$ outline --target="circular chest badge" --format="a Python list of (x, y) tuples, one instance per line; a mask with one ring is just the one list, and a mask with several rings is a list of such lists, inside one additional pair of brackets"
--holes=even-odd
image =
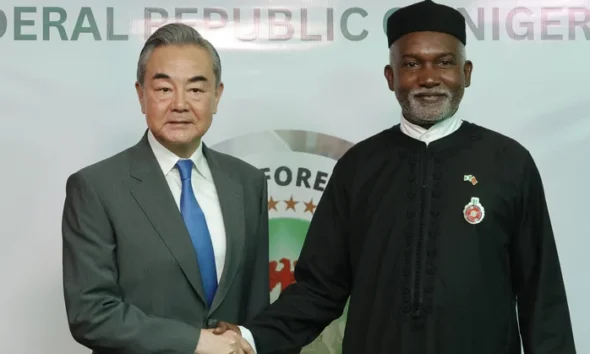
[(483, 219), (485, 215), (485, 210), (478, 200), (480, 198), (472, 197), (470, 202), (465, 207), (463, 213), (466, 221), (471, 224), (476, 224), (480, 223)]

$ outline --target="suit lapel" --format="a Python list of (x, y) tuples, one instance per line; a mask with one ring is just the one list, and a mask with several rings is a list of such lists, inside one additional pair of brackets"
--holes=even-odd
[(241, 263), (241, 259), (245, 241), (245, 220), (243, 202), (243, 193), (241, 184), (234, 179), (227, 168), (223, 168), (218, 161), (218, 157), (215, 152), (210, 150), (203, 144), (203, 150), (211, 171), (219, 200), (224, 222), (226, 237), (226, 253), (224, 267), (217, 291), (211, 307), (211, 312), (215, 311), (223, 301), (229, 290)]
[(134, 159), (132, 163), (130, 173), (134, 181), (130, 184), (132, 194), (141, 208), (168, 248), (177, 261), (188, 280), (201, 299), (206, 303), (197, 261), (193, 246), (181, 215), (164, 176), (151, 149), (146, 134), (134, 150)]

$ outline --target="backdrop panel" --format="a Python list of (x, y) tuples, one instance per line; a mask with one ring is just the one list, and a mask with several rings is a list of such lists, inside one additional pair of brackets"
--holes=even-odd
[[(269, 263), (272, 281), (271, 294), (273, 301), (292, 280), (292, 272), (310, 220), (337, 158), (355, 143), (398, 122), (400, 111), (393, 94), (387, 88), (382, 69), (389, 59), (383, 27), (387, 14), (397, 7), (408, 5), (411, 1), (292, 0), (255, 2), (251, 0), (196, 1), (128, 0), (123, 2), (59, 0), (54, 2), (3, 0), (0, 4), (0, 64), (4, 81), (0, 88), (0, 160), (4, 166), (1, 183), (2, 252), (0, 271), (3, 283), (0, 301), (0, 353), (39, 353), (81, 354), (90, 352), (76, 344), (68, 334), (61, 285), (61, 215), (67, 176), (87, 164), (105, 158), (137, 142), (146, 128), (133, 88), (138, 54), (146, 37), (165, 22), (186, 21), (203, 33), (220, 50), (226, 89), (211, 130), (204, 139), (209, 145), (242, 158), (264, 170), (269, 177), (271, 248)], [(459, 8), (469, 17), (467, 55), (474, 63), (473, 80), (460, 111), (463, 118), (514, 137), (531, 150), (541, 170), (561, 258), (579, 353), (590, 353), (590, 306), (587, 300), (590, 238), (587, 221), (590, 171), (587, 155), (590, 150), (590, 103), (585, 81), (590, 75), (590, 0), (447, 0), (446, 4)], [(338, 353), (344, 327), (344, 316), (329, 327), (305, 352), (312, 353)]]

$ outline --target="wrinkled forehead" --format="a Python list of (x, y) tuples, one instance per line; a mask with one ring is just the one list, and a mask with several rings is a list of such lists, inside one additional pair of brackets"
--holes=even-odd
[(207, 51), (203, 48), (193, 45), (186, 45), (184, 46), (162, 46), (155, 49), (150, 56), (147, 62), (147, 79), (151, 79), (155, 76), (160, 79), (167, 78), (173, 80), (186, 80), (198, 76), (204, 77), (211, 81), (214, 77), (213, 66), (212, 61)]
[(450, 54), (459, 55), (461, 51), (461, 42), (453, 36), (445, 33), (425, 31), (423, 32), (415, 32), (404, 35), (391, 45), (391, 54), (397, 56), (409, 55), (430, 57)]

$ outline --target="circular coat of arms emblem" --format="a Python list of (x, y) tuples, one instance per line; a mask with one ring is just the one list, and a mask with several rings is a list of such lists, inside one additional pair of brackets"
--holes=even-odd
[[(235, 156), (259, 168), (267, 176), (268, 184), (269, 242), (269, 293), (272, 304), (288, 286), (295, 282), (294, 271), (311, 221), (336, 162), (354, 144), (337, 137), (308, 131), (286, 130), (275, 130), (248, 134), (221, 142), (211, 147), (217, 151)], [(311, 353), (318, 354), (333, 354), (338, 352), (342, 345), (347, 317), (348, 301), (344, 312), (340, 318), (334, 321), (311, 343), (301, 349), (301, 354)]]

